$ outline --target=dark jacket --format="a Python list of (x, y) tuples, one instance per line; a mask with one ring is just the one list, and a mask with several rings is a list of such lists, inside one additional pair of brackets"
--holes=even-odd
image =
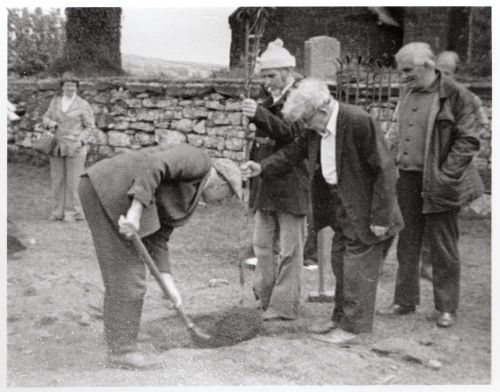
[[(262, 178), (258, 177), (251, 180), (249, 205), (252, 210), (261, 209), (276, 211), (282, 211), (298, 215), (306, 215), (310, 206), (310, 199), (309, 178), (306, 163), (301, 161), (286, 174), (278, 178)], [(271, 97), (265, 100), (263, 104), (258, 106), (255, 116), (251, 121), (256, 125), (255, 141), (250, 152), (250, 159), (254, 161), (259, 162), (295, 139), (303, 130), (299, 123), (289, 124), (283, 120), (281, 112), (286, 96), (274, 103)]]
[(186, 144), (167, 145), (145, 148), (139, 151), (119, 154), (107, 159), (102, 160), (90, 167), (84, 175), (88, 175), (97, 194), (107, 214), (113, 223), (117, 224), (120, 215), (125, 215), (129, 208), (134, 197), (145, 206), (141, 219), (140, 236), (144, 237), (157, 231), (162, 227), (176, 227), (185, 224), (193, 212), (198, 202), (211, 167), (210, 157), (203, 151)]
[[(439, 80), (438, 92), (435, 96), (429, 115), (429, 125), (427, 129), (424, 160), (423, 183), (423, 213), (434, 213), (458, 208), (482, 195), (484, 191), (484, 185), (473, 163), (473, 158), (479, 152), (480, 144), (476, 130), (478, 123), (476, 119), (474, 98), (468, 90), (448, 77), (437, 71)], [(392, 144), (395, 150), (399, 141), (399, 124), (395, 123), (386, 139)], [(402, 110), (412, 90), (404, 92), (398, 105)]]
[[(336, 165), (338, 181), (337, 186), (339, 196), (360, 240), (366, 244), (372, 244), (394, 235), (403, 227), (403, 222), (397, 201), (395, 185), (397, 174), (394, 162), (381, 133), (368, 113), (353, 105), (340, 104), (337, 121), (336, 138)], [(273, 178), (283, 175), (296, 163), (307, 157), (311, 172), (322, 169), (317, 165), (321, 138), (315, 131), (309, 131), (298, 137), (295, 141), (261, 162), (263, 178)], [(331, 198), (322, 175), (314, 175), (312, 183), (312, 192), (314, 196), (315, 210), (325, 213), (333, 213), (328, 203)], [(384, 237), (377, 237), (370, 231), (370, 225), (389, 226), (389, 231)]]

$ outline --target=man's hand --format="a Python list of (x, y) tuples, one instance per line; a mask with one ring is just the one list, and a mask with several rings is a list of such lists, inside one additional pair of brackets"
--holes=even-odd
[(137, 233), (140, 228), (140, 221), (142, 214), (143, 206), (138, 200), (134, 199), (127, 213), (126, 217), (122, 215), (120, 217), (118, 223), (119, 228), (119, 232), (129, 238), (133, 235), (134, 229)]
[(385, 235), (389, 229), (389, 227), (384, 226), (370, 225), (370, 228), (374, 235), (378, 237)]
[(255, 177), (261, 174), (262, 170), (261, 166), (259, 163), (252, 161), (248, 161), (240, 165), (240, 170), (242, 178), (245, 182), (248, 178)]
[(242, 105), (242, 114), (249, 118), (253, 118), (255, 116), (257, 108), (257, 102), (252, 99), (248, 98), (243, 100)]

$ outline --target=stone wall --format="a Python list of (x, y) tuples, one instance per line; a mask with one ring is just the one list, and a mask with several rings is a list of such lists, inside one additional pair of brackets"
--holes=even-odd
[[(240, 163), (246, 157), (244, 152), (246, 120), (241, 113), (241, 95), (244, 89), (242, 81), (217, 79), (198, 82), (131, 82), (124, 80), (100, 79), (82, 82), (80, 86), (80, 95), (90, 102), (95, 114), (97, 127), (94, 142), (90, 147), (87, 164), (123, 151), (134, 150), (151, 145), (156, 141), (160, 143), (173, 143), (184, 142), (206, 149), (212, 157), (226, 157)], [(42, 80), (37, 82), (11, 81), (8, 86), (8, 96), (11, 102), (17, 103), (22, 102), (27, 111), (21, 121), (10, 125), (8, 133), (9, 160), (32, 160), (36, 162), (46, 162), (47, 157), (31, 149), (32, 141), (36, 135), (35, 124), (39, 123), (51, 99), (60, 87), (57, 81)], [(491, 126), (480, 133), (482, 148), (476, 160), (478, 168), (485, 173), (491, 170)], [(373, 117), (378, 120), (384, 132), (387, 127), (398, 97), (392, 97), (388, 102), (386, 98), (379, 108), (378, 103), (368, 108)], [(491, 86), (471, 86), (471, 90), (480, 95), (491, 122)], [(253, 95), (259, 91), (256, 82), (252, 87)], [(332, 92), (336, 93), (333, 85)]]
[[(160, 143), (175, 143), (184, 142), (206, 149), (212, 157), (226, 157), (238, 162), (243, 161), (245, 157), (244, 151), (246, 120), (241, 113), (241, 101), (240, 96), (243, 92), (243, 83), (238, 81), (221, 80), (198, 82), (130, 82), (122, 80), (101, 80), (85, 81), (80, 84), (79, 94), (90, 103), (94, 111), (97, 127), (94, 140), (90, 147), (87, 164), (123, 151), (139, 149), (151, 145), (156, 141)], [(41, 163), (48, 158), (32, 149), (32, 141), (39, 131), (35, 126), (41, 119), (51, 99), (59, 90), (59, 82), (42, 80), (35, 82), (14, 81), (9, 83), (8, 94), (10, 102), (21, 103), (27, 110), (21, 121), (10, 125), (8, 139), (9, 159), (14, 160), (30, 159)], [(258, 87), (254, 84), (253, 91), (257, 91)]]

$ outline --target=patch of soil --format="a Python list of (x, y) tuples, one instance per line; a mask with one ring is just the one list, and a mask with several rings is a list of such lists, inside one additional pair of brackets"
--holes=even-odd
[[(460, 247), (462, 258), (461, 306), (457, 325), (448, 330), (438, 328), (427, 316), (433, 309), (432, 285), (426, 281), (421, 282), (421, 305), (416, 313), (401, 317), (376, 316), (373, 334), (362, 334), (349, 345), (341, 347), (313, 339), (306, 331), (308, 324), (331, 316), (332, 303), (306, 303), (307, 293), (318, 289), (317, 271), (303, 270), (303, 302), (299, 319), (292, 321), (270, 321), (263, 324), (255, 338), (231, 346), (215, 348), (198, 348), (152, 278), (148, 276), (148, 291), (144, 306), (140, 337), (144, 350), (159, 353), (168, 365), (163, 369), (140, 372), (104, 368), (105, 350), (102, 334), (102, 282), (90, 235), (85, 222), (49, 222), (50, 198), (48, 168), (11, 163), (8, 168), (8, 214), (26, 240), (29, 248), (8, 258), (7, 293), (7, 386), (12, 387), (134, 386), (245, 385), (473, 384), (491, 383), (491, 229), (489, 220), (462, 220)], [(202, 326), (204, 316), (218, 314), (238, 304), (240, 296), (237, 262), (242, 230), (246, 231), (244, 213), (234, 200), (219, 206), (199, 207), (191, 222), (173, 233), (170, 244), (174, 272), (187, 312)], [(387, 307), (392, 301), (397, 264), (393, 248), (386, 261), (379, 283), (377, 308)], [(251, 289), (253, 270), (246, 269), (245, 306), (255, 306)], [(328, 267), (326, 289), (334, 289), (334, 280)], [(212, 279), (228, 280), (226, 285), (209, 285)], [(380, 346), (387, 350), (387, 341), (392, 352), (380, 352)], [(427, 366), (432, 359), (441, 366)], [(425, 361), (407, 359), (422, 357)]]

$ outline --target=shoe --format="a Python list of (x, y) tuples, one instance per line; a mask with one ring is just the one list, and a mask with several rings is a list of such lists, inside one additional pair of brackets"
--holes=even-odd
[(319, 334), (325, 334), (330, 332), (338, 327), (338, 323), (332, 320), (328, 320), (328, 321), (321, 322), (319, 323), (313, 324), (307, 327), (307, 331), (310, 333)]
[(263, 313), (262, 317), (262, 321), (290, 321), (294, 319), (295, 318), (286, 317), (281, 315), (270, 309), (268, 309)]
[(336, 344), (342, 345), (343, 344), (349, 343), (356, 339), (357, 335), (351, 333), (343, 330), (338, 328), (326, 334), (311, 335), (311, 337), (316, 340), (322, 341), (327, 343)]
[(414, 313), (416, 310), (416, 306), (414, 305), (406, 305), (392, 304), (388, 309), (384, 310), (380, 310), (378, 313), (382, 315), (405, 315), (410, 313)]
[(143, 370), (158, 369), (163, 367), (162, 361), (158, 358), (152, 357), (147, 357), (143, 354), (137, 351), (134, 351), (121, 354), (109, 354), (107, 360), (106, 366), (112, 368), (117, 368), (131, 370)]
[(251, 257), (244, 260), (243, 262), (247, 267), (251, 269), (255, 269), (258, 261), (259, 260), (255, 257)]
[(436, 321), (436, 325), (439, 327), (444, 328), (448, 328), (454, 325), (456, 321), (456, 317), (455, 314), (447, 312), (441, 312), (438, 317)]

